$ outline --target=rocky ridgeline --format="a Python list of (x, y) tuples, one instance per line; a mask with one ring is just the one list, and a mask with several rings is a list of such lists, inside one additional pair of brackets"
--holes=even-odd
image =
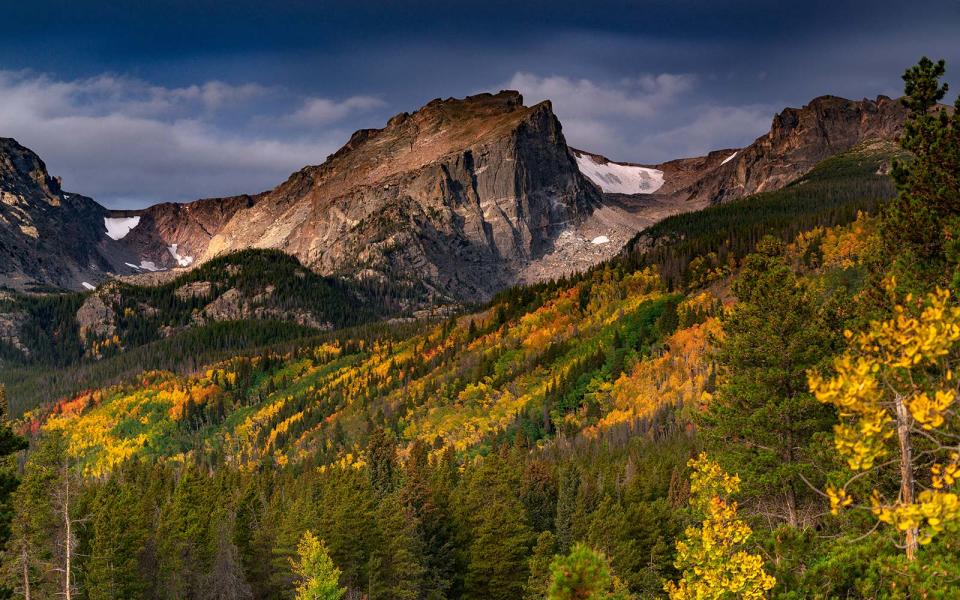
[[(894, 140), (907, 114), (900, 102), (887, 98), (853, 101), (826, 95), (801, 108), (787, 108), (774, 118), (770, 132), (743, 149), (718, 150), (702, 157), (678, 159), (658, 165), (628, 165), (587, 153), (598, 166), (630, 166), (659, 171), (663, 184), (650, 194), (606, 194), (581, 173), (548, 101), (527, 108), (518, 92), (505, 91), (459, 99), (434, 100), (416, 112), (396, 114), (383, 128), (358, 130), (345, 145), (320, 165), (303, 168), (277, 187), (261, 194), (199, 200), (184, 204), (163, 203), (137, 211), (108, 211), (89, 198), (63, 192), (37, 156), (10, 139), (0, 139), (0, 284), (23, 290), (40, 284), (83, 290), (83, 281), (96, 285), (115, 275), (138, 275), (138, 279), (166, 281), (169, 270), (199, 264), (216, 256), (248, 248), (280, 249), (320, 274), (422, 289), (424, 304), (482, 300), (509, 285), (539, 281), (583, 269), (613, 256), (636, 232), (669, 215), (780, 188), (810, 171), (820, 160), (872, 140)], [(136, 225), (118, 241), (105, 235), (103, 217), (139, 217)]]

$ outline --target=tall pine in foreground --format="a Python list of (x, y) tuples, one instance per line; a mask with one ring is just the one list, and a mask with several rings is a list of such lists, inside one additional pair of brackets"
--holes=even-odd
[[(931, 285), (951, 283), (951, 277), (960, 261), (960, 97), (956, 102), (952, 116), (939, 104), (949, 88), (939, 80), (946, 73), (943, 59), (936, 63), (924, 56), (918, 64), (908, 69), (903, 76), (905, 87), (904, 103), (911, 112), (900, 139), (900, 146), (911, 155), (908, 160), (896, 162), (892, 173), (899, 193), (884, 213), (882, 222), (889, 258), (892, 262), (893, 272), (904, 292), (927, 291)], [(953, 274), (952, 281), (955, 290), (960, 284), (960, 280)]]
[(806, 372), (829, 356), (834, 338), (818, 308), (819, 300), (808, 286), (798, 278), (786, 262), (782, 243), (770, 237), (760, 242), (755, 253), (747, 257), (733, 288), (738, 300), (723, 319), (724, 337), (718, 355), (720, 380), (715, 396), (700, 417), (704, 441), (723, 466), (741, 473), (749, 508), (774, 522), (793, 526), (808, 525), (821, 508), (819, 496), (802, 481), (818, 479), (811, 458), (818, 434), (829, 431), (834, 419), (832, 411), (815, 400), (807, 389)]

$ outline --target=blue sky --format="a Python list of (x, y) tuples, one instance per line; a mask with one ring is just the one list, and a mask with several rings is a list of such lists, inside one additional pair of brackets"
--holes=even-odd
[(570, 144), (623, 160), (651, 163), (746, 144), (768, 129), (773, 113), (826, 93), (857, 98), (899, 94), (901, 71), (924, 54), (948, 60), (948, 77), (960, 90), (960, 2), (869, 2), (647, 1), (373, 2), (247, 1), (72, 1), (3, 2), (4, 35), (0, 37), (0, 136), (14, 137), (39, 153), (70, 190), (90, 195), (110, 207), (126, 207), (256, 191), (271, 188), (303, 165), (320, 163), (359, 127), (379, 127), (394, 113), (413, 110), (431, 99), (514, 87), (530, 102), (551, 98)]

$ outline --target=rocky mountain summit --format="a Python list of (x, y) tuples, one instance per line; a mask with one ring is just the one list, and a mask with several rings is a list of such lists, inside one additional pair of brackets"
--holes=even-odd
[[(303, 168), (274, 190), (255, 196), (197, 202), (186, 206), (164, 205), (145, 210), (140, 224), (130, 235), (129, 242), (145, 249), (151, 238), (160, 239), (162, 248), (177, 245), (177, 254), (201, 261), (244, 248), (278, 248), (295, 256), (319, 273), (424, 285), (430, 297), (460, 300), (480, 300), (517, 281), (520, 271), (549, 252), (562, 232), (583, 222), (602, 201), (601, 192), (579, 172), (548, 101), (526, 108), (519, 93), (507, 91), (458, 99), (434, 100), (417, 112), (396, 114), (382, 129), (362, 129), (321, 165)], [(161, 251), (150, 257), (159, 265), (169, 266), (172, 254)]]
[(251, 248), (280, 249), (321, 275), (338, 276), (375, 285), (417, 287), (424, 304), (482, 300), (509, 285), (541, 281), (584, 269), (615, 255), (635, 233), (668, 216), (780, 188), (809, 172), (821, 160), (871, 140), (895, 140), (907, 114), (900, 102), (884, 97), (854, 101), (825, 95), (800, 108), (788, 108), (774, 117), (770, 131), (745, 148), (717, 150), (701, 157), (678, 159), (655, 165), (618, 162), (590, 152), (569, 148), (549, 101), (526, 107), (519, 92), (505, 91), (456, 99), (435, 99), (416, 112), (397, 114), (383, 128), (358, 130), (345, 145), (320, 165), (304, 167), (274, 189), (259, 194), (154, 205), (142, 210), (108, 211), (89, 198), (63, 192), (37, 156), (12, 140), (0, 140), (0, 284), (20, 290), (43, 284), (82, 290), (118, 275), (139, 275), (139, 283), (164, 282), (178, 271), (235, 251)]

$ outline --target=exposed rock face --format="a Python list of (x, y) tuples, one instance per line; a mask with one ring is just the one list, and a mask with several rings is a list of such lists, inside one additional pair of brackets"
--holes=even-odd
[(602, 201), (599, 191), (579, 173), (549, 102), (526, 108), (517, 92), (503, 92), (453, 100), (434, 100), (418, 112), (394, 116), (383, 129), (359, 131), (322, 165), (303, 168), (274, 190), (257, 196), (215, 201), (220, 203), (216, 219), (192, 219), (198, 226), (184, 225), (182, 216), (172, 211), (208, 214), (211, 209), (153, 208), (148, 210), (164, 244), (179, 243), (203, 260), (220, 254), (249, 247), (280, 248), (320, 273), (422, 283), (437, 298), (480, 300), (517, 281), (520, 270), (551, 250), (556, 237), (571, 224), (580, 223)]
[(41, 286), (52, 286), (80, 289), (83, 280), (96, 285), (121, 267), (127, 254), (125, 249), (105, 235), (103, 218), (108, 212), (90, 198), (65, 192), (61, 189), (59, 180), (49, 175), (43, 162), (36, 154), (9, 138), (0, 138), (0, 284), (20, 290)]
[[(632, 165), (569, 149), (548, 101), (527, 108), (517, 92), (506, 91), (461, 99), (434, 100), (417, 112), (397, 114), (381, 129), (360, 130), (322, 165), (305, 167), (273, 190), (254, 195), (199, 200), (188, 204), (160, 204), (138, 211), (108, 211), (89, 198), (63, 192), (37, 156), (12, 140), (0, 139), (0, 284), (23, 290), (37, 283), (80, 289), (83, 282), (99, 284), (112, 274), (135, 275), (144, 283), (170, 280), (170, 269), (194, 265), (218, 255), (247, 248), (274, 248), (289, 252), (318, 273), (417, 286), (427, 300), (481, 301), (506, 286), (546, 279), (583, 269), (612, 256), (638, 231), (667, 216), (779, 188), (808, 172), (819, 161), (869, 140), (894, 140), (907, 115), (900, 102), (883, 97), (855, 102), (827, 95), (799, 109), (788, 108), (774, 118), (770, 132), (746, 148), (715, 151), (703, 157), (680, 159), (657, 165)], [(106, 235), (103, 218), (138, 217), (136, 225), (116, 241)], [(652, 190), (641, 194), (603, 194), (604, 174), (619, 176), (619, 191)], [(602, 181), (591, 181), (578, 168), (577, 156), (588, 173)], [(647, 173), (631, 184), (630, 174)]]
[(774, 117), (770, 132), (739, 152), (725, 163), (716, 165), (699, 178), (685, 186), (676, 186), (673, 192), (689, 201), (707, 204), (729, 201), (760, 192), (779, 189), (808, 172), (820, 161), (871, 140), (895, 140), (898, 136), (909, 113), (900, 101), (881, 96), (874, 100), (853, 101), (833, 96), (824, 96), (815, 99), (802, 108), (788, 108)]
[(183, 257), (197, 258), (204, 252), (210, 240), (230, 219), (237, 211), (253, 206), (259, 196), (241, 196), (198, 200), (187, 204), (167, 203), (158, 204), (142, 210), (112, 211), (112, 215), (117, 217), (138, 216), (141, 220), (122, 241), (142, 261), (148, 261), (159, 269), (171, 269), (183, 266), (171, 251), (171, 245), (176, 244), (176, 253)]
[(87, 297), (77, 312), (76, 317), (80, 338), (85, 344), (95, 340), (101, 340), (113, 336), (116, 331), (116, 311), (114, 307), (119, 302), (119, 294), (113, 286), (105, 286)]
[(237, 289), (230, 289), (221, 294), (201, 310), (194, 313), (193, 320), (196, 324), (203, 324), (213, 321), (229, 321), (253, 319), (258, 320), (273, 320), (293, 322), (303, 326), (321, 329), (332, 329), (332, 324), (319, 321), (315, 315), (306, 310), (284, 310), (264, 304), (273, 294), (275, 290), (272, 286), (267, 286), (264, 290), (250, 298), (246, 296)]

